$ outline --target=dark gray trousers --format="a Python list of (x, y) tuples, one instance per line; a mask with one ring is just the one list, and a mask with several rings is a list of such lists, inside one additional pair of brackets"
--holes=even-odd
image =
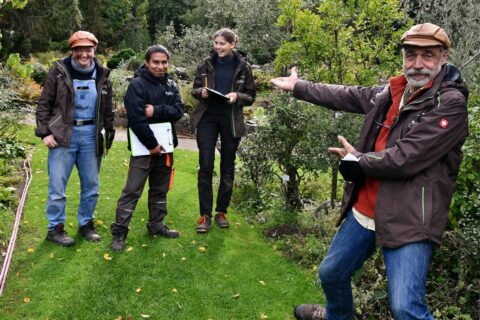
[(172, 176), (173, 166), (173, 154), (163, 154), (159, 157), (141, 156), (130, 158), (129, 170), (126, 183), (117, 204), (116, 215), (116, 221), (111, 226), (112, 235), (120, 233), (127, 234), (132, 215), (138, 201), (142, 194), (147, 178), (149, 182), (148, 199), (148, 203), (149, 217), (147, 225), (148, 231), (153, 234), (164, 228), (163, 220), (167, 213), (167, 193), (169, 189)]

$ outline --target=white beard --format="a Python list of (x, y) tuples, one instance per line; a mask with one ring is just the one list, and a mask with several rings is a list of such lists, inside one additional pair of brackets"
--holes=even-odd
[[(439, 63), (437, 67), (437, 70), (430, 70), (426, 69), (416, 70), (413, 68), (406, 69), (404, 72), (406, 78), (409, 85), (414, 88), (418, 89), (424, 86), (428, 83), (440, 72), (442, 65)], [(418, 73), (426, 75), (428, 77), (422, 80), (416, 80), (411, 76), (414, 74), (418, 74)]]

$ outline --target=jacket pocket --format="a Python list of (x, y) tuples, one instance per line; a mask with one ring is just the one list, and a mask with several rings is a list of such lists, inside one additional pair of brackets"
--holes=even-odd
[(148, 155), (144, 156), (139, 156), (133, 157), (133, 155), (130, 159), (130, 164), (133, 168), (134, 167), (142, 169), (148, 169), (150, 164), (150, 159), (152, 158)]
[(431, 186), (422, 186), (420, 190), (421, 194), (421, 206), (420, 211), (422, 224), (424, 229), (427, 233), (430, 233), (431, 225), (433, 210), (433, 192)]

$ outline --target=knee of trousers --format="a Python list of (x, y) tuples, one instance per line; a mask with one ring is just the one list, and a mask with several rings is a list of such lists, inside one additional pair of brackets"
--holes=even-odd
[(347, 282), (351, 281), (351, 275), (346, 274), (343, 270), (342, 267), (324, 260), (321, 264), (319, 270), (319, 278), (320, 282), (324, 285), (337, 284), (341, 282)]

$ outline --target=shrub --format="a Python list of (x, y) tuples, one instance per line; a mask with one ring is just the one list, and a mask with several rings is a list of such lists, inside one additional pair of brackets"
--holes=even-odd
[(107, 63), (107, 67), (111, 69), (114, 69), (118, 67), (122, 61), (126, 61), (130, 59), (136, 55), (135, 51), (134, 50), (130, 48), (126, 48), (121, 50), (116, 53), (109, 59)]

